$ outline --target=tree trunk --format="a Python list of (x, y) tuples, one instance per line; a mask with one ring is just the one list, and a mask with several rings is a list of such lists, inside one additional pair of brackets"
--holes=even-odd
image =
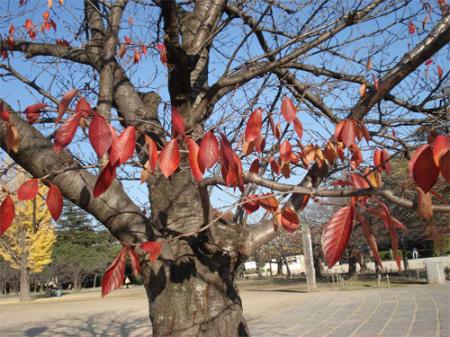
[(286, 257), (284, 255), (283, 259), (286, 267), (287, 273), (287, 277), (290, 278), (291, 274), (291, 273), (288, 262)]
[[(241, 301), (235, 282), (235, 277), (241, 258), (233, 245), (239, 236), (241, 229), (238, 224), (221, 219), (205, 230), (199, 231), (220, 214), (209, 208), (209, 197), (206, 189), (196, 184), (189, 169), (181, 169), (169, 179), (156, 179), (149, 183), (150, 189), (152, 218), (154, 225), (165, 239), (160, 256), (156, 262), (143, 265), (142, 274), (148, 297), (153, 331), (153, 337), (215, 337), (219, 334), (228, 337), (249, 336), (243, 313)], [(148, 240), (155, 239), (152, 231), (153, 227), (147, 227)], [(187, 157), (183, 156), (181, 167), (189, 165)]]
[(350, 248), (349, 259), (348, 266), (349, 264), (348, 272), (348, 276), (349, 278), (353, 277), (356, 273), (357, 269), (358, 257), (355, 251), (356, 250), (354, 250)]
[(279, 257), (277, 257), (277, 275), (279, 276), (283, 275), (282, 268), (282, 259)]
[[(234, 337), (249, 336), (248, 330), (243, 314), (241, 300), (235, 282), (235, 275), (239, 260), (232, 256), (226, 255), (221, 252), (209, 253), (201, 241), (195, 238), (191, 238), (187, 241), (171, 242), (171, 250), (180, 252), (174, 260), (158, 261), (147, 269), (143, 269), (143, 276), (148, 296), (153, 332), (153, 337), (216, 337), (219, 333), (223, 336)], [(190, 250), (191, 254), (182, 253)]]
[(309, 225), (304, 222), (302, 224), (302, 238), (304, 251), (304, 255), (305, 271), (308, 291), (317, 287), (316, 282), (316, 278), (314, 265), (313, 260), (314, 262), (312, 247), (312, 240)]
[(20, 275), (20, 289), (19, 298), (21, 302), (26, 302), (31, 300), (30, 289), (30, 272), (27, 266), (28, 262), (28, 253), (26, 243), (26, 233), (23, 228), (19, 233), (19, 242), (21, 249)]

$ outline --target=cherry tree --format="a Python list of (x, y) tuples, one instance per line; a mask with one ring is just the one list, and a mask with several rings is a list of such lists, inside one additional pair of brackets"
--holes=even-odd
[[(450, 183), (450, 151), (448, 131), (448, 69), (446, 57), (450, 35), (450, 8), (445, 0), (416, 3), (409, 1), (325, 1), (312, 2), (199, 0), (195, 1), (123, 0), (43, 1), (12, 0), (2, 2), (0, 51), (3, 58), (1, 75), (7, 94), (0, 101), (0, 144), (5, 153), (34, 177), (15, 191), (8, 191), (0, 206), (0, 235), (6, 231), (13, 220), (16, 202), (43, 197), (55, 221), (60, 217), (64, 197), (88, 212), (106, 227), (124, 246), (101, 280), (103, 296), (123, 284), (125, 261), (129, 257), (136, 273), (142, 274), (149, 302), (153, 336), (216, 336), (219, 330), (224, 336), (249, 336), (234, 275), (241, 262), (283, 231), (292, 232), (299, 230), (299, 213), (311, 202), (340, 198), (342, 206), (332, 215), (322, 233), (322, 249), (329, 268), (341, 258), (354, 226), (361, 226), (370, 247), (380, 265), (376, 239), (365, 215), (369, 213), (384, 222), (395, 255), (398, 247), (397, 231), (407, 229), (390, 211), (390, 204), (419, 210), (419, 215), (450, 212), (450, 208), (432, 189), (438, 179)], [(382, 179), (391, 172), (390, 160), (398, 156), (410, 157), (409, 172), (417, 190), (412, 200), (383, 187)], [(47, 196), (38, 194), (38, 183), (49, 185)], [(2, 175), (12, 166), (2, 165)], [(226, 198), (227, 204), (213, 203)]]

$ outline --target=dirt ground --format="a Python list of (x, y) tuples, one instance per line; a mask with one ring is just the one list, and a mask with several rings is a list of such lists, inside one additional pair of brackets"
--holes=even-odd
[[(116, 291), (102, 299), (98, 291), (92, 292), (66, 295), (60, 298), (49, 298), (37, 299), (30, 303), (18, 303), (16, 299), (1, 299), (0, 304), (0, 336), (4, 337), (27, 336), (50, 336), (54, 337), (65, 336), (136, 336), (144, 337), (150, 336), (150, 325), (148, 317), (148, 307), (145, 290), (141, 287)], [(254, 287), (245, 285), (240, 287), (240, 293), (243, 301), (244, 311), (249, 322), (262, 320), (282, 310), (286, 310), (291, 306), (300, 304), (308, 295), (301, 292), (281, 291), (272, 291), (273, 287)]]

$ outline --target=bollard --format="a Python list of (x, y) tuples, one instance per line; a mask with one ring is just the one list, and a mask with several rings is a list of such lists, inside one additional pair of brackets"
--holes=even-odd
[(381, 285), (381, 274), (377, 274), (377, 286), (380, 287)]
[(387, 284), (388, 284), (388, 288), (390, 288), (390, 283), (389, 274), (386, 274)]

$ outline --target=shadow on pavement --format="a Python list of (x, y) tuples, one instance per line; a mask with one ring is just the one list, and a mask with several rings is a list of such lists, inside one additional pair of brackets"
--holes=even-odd
[(2, 330), (2, 335), (7, 336), (14, 337), (18, 336), (31, 337), (37, 336), (42, 337), (70, 337), (74, 336), (89, 337), (124, 336), (125, 337), (151, 337), (151, 327), (149, 319), (121, 313), (122, 314), (96, 314), (84, 319), (76, 317), (69, 317), (65, 319), (61, 319), (56, 321), (37, 322), (35, 327), (26, 327), (19, 329)]

